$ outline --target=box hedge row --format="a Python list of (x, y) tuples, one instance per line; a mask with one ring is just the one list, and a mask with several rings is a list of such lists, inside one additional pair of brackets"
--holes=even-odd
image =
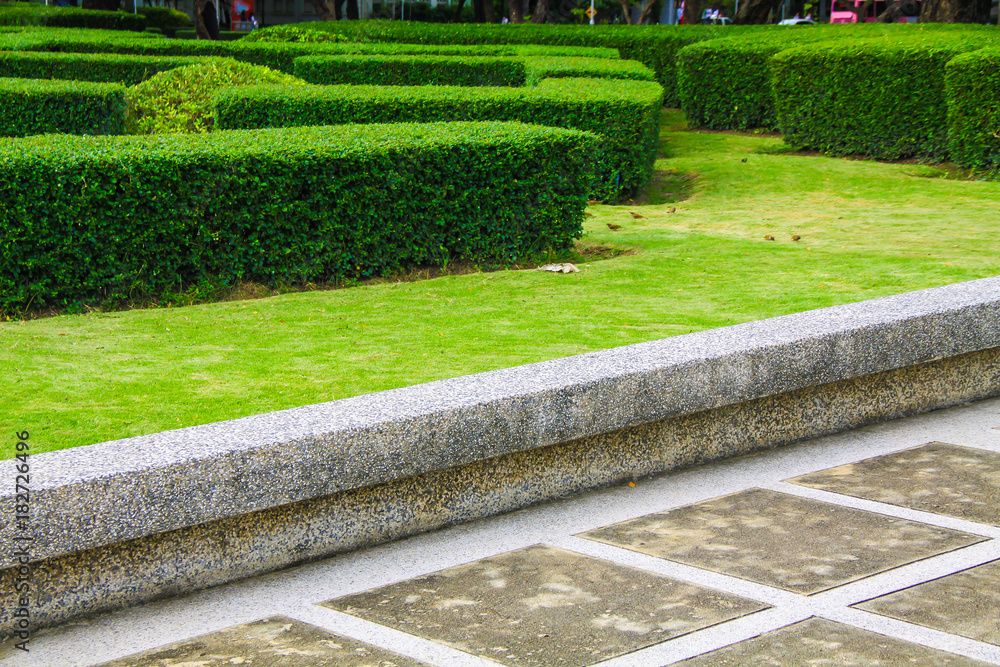
[(205, 59), (200, 57), (168, 56), (141, 56), (110, 54), (30, 52), (14, 51), (0, 51), (0, 77), (13, 77), (29, 79), (60, 79), (133, 85), (141, 82), (160, 72), (199, 62)]
[(983, 41), (974, 37), (925, 35), (919, 39), (869, 40), (800, 46), (775, 55), (770, 62), (777, 118), (786, 143), (794, 147), (817, 149), (833, 155), (858, 154), (879, 159), (898, 159), (914, 156), (937, 159), (946, 157), (948, 145), (947, 102), (945, 95), (945, 65), (955, 56), (980, 47)]
[(547, 78), (590, 78), (621, 79), (653, 82), (657, 82), (656, 73), (636, 60), (614, 60), (586, 57), (559, 57), (539, 56), (524, 58), (526, 70), (526, 85), (533, 86)]
[[(941, 24), (870, 24), (804, 26), (800, 27), (777, 26), (772, 30), (754, 32), (729, 38), (703, 42), (684, 48), (677, 57), (677, 72), (680, 103), (689, 122), (698, 127), (713, 129), (747, 129), (756, 128), (777, 129), (778, 123), (771, 81), (771, 58), (788, 49), (820, 42), (834, 50), (861, 40), (912, 43), (930, 40), (972, 42), (982, 45), (995, 37), (997, 31), (984, 26)], [(870, 85), (877, 86), (882, 84), (876, 80)]]
[(125, 89), (123, 85), (62, 81), (30, 80), (11, 78), (0, 78), (0, 107), (5, 111), (0, 117), (0, 137), (21, 137), (38, 134), (55, 133), (100, 135), (105, 134), (119, 134), (124, 131), (125, 101)]
[(146, 28), (146, 21), (143, 16), (119, 11), (115, 12), (72, 8), (73, 7), (52, 7), (37, 3), (25, 2), (0, 2), (0, 25), (45, 26), (71, 28), (100, 29), (141, 32)]
[(536, 86), (542, 79), (551, 77), (610, 78), (655, 81), (654, 73), (639, 62), (605, 58), (553, 57), (480, 57), (409, 55), (325, 55), (297, 57), (294, 64), (294, 75), (311, 83), (323, 85), (442, 85), (465, 86)]
[(49, 36), (42, 34), (25, 35), (18, 38), (0, 39), (0, 50), (21, 50), (74, 53), (94, 53), (154, 56), (214, 56), (227, 57), (293, 74), (295, 58), (310, 55), (363, 54), (404, 55), (524, 56), (545, 55), (553, 56), (586, 54), (592, 57), (617, 58), (617, 53), (607, 49), (568, 49), (542, 46), (504, 47), (489, 46), (483, 47), (422, 45), (418, 44), (316, 43), (252, 42), (245, 38), (231, 42), (224, 41), (149, 39), (147, 35), (140, 39), (125, 37), (110, 39), (106, 37), (93, 38), (85, 34), (60, 34)]
[(1000, 170), (1000, 47), (992, 47), (956, 56), (945, 66), (945, 88), (948, 101), (948, 122), (950, 154), (953, 160), (964, 167), (977, 169)]
[(52, 135), (0, 141), (0, 249), (7, 261), (0, 265), (0, 310), (112, 300), (181, 287), (201, 281), (336, 281), (396, 271), (407, 264), (438, 263), (453, 259), (517, 261), (550, 248), (566, 248), (579, 236), (598, 139), (590, 133), (520, 124), (455, 123), (317, 127), (152, 137), (79, 137)]
[(184, 12), (168, 7), (150, 6), (138, 7), (138, 13), (144, 17), (146, 22), (146, 30), (154, 28), (170, 37), (174, 37), (177, 31), (189, 28), (192, 24), (190, 17)]
[(738, 37), (701, 42), (682, 49), (677, 58), (677, 79), (679, 103), (692, 127), (712, 129), (736, 129), (765, 128), (772, 129), (777, 127), (768, 63), (771, 57), (793, 45), (820, 40), (828, 32), (815, 26), (787, 27), (783, 34), (754, 34), (754, 39)]
[(146, 32), (129, 32), (95, 29), (86, 30), (67, 28), (11, 27), (0, 26), (0, 51), (17, 50), (60, 50), (44, 48), (45, 46), (63, 41), (78, 41), (83, 40), (94, 43), (110, 43), (120, 40), (133, 41), (137, 40), (169, 42), (164, 36)]
[(536, 88), (471, 88), (440, 86), (401, 87), (377, 86), (330, 86), (248, 87), (223, 91), (214, 98), (215, 127), (233, 129), (363, 123), (466, 121), (514, 121), (589, 131), (601, 135), (596, 175), (591, 194), (598, 199), (615, 200), (632, 194), (646, 183), (651, 175), (658, 133), (658, 122), (662, 99), (662, 89), (657, 83), (638, 81), (559, 78), (545, 80)]
[(364, 84), (406, 86), (435, 85), (472, 86), (522, 86), (526, 80), (524, 63), (519, 59), (511, 57), (494, 57), (367, 55), (324, 55), (299, 57), (294, 60), (294, 75), (310, 83), (324, 85), (335, 85), (339, 84), (358, 85)]
[(678, 106), (675, 66), (677, 53), (684, 47), (698, 42), (736, 34), (755, 33), (774, 28), (755, 26), (604, 26), (536, 24), (503, 25), (485, 24), (426, 24), (398, 21), (333, 21), (329, 22), (311, 22), (294, 28), (276, 27), (253, 32), (244, 41), (256, 42), (279, 38), (294, 40), (305, 30), (328, 32), (353, 41), (443, 44), (527, 44), (561, 46), (598, 46), (616, 50), (623, 59), (639, 61), (654, 71), (659, 82), (663, 86), (666, 105)]

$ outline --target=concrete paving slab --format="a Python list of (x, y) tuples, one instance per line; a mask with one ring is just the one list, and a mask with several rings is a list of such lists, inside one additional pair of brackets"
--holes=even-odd
[(332, 608), (488, 658), (505, 665), (586, 666), (766, 608), (764, 604), (636, 569), (540, 544), (323, 604)]
[(640, 552), (799, 593), (813, 594), (914, 561), (983, 541), (982, 537), (762, 489), (749, 490), (590, 531), (581, 536)]
[(1000, 560), (989, 563), (865, 602), (853, 607), (1000, 646)]
[(946, 443), (934, 442), (893, 454), (881, 456), (803, 476), (788, 481), (810, 487), (919, 510), (1000, 526), (1000, 454)]
[(804, 665), (835, 665), (841, 667), (911, 667), (918, 664), (927, 667), (963, 667), (989, 664), (946, 653), (820, 618), (812, 618), (795, 624), (702, 656), (677, 663), (679, 667), (744, 667), (749, 665), (765, 667), (800, 667)]
[(105, 663), (99, 667), (228, 667), (234, 665), (261, 667), (428, 667), (424, 663), (285, 617), (279, 616), (221, 630), (192, 639)]

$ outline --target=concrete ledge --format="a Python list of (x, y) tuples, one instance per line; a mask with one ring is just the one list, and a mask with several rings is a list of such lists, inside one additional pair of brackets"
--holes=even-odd
[[(189, 591), (440, 526), (511, 510), (558, 496), (897, 417), (1000, 394), (1000, 278), (991, 278), (541, 363), (263, 415), (32, 457), (35, 577), (42, 596), (31, 618), (35, 627)], [(7, 598), (15, 570), (0, 571), (0, 635), (10, 633), (12, 604)], [(13, 489), (6, 490), (4, 509), (13, 510)], [(11, 524), (4, 524), (4, 536), (12, 545)]]

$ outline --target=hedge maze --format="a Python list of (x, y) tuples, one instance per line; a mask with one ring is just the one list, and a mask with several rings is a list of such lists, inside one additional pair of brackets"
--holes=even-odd
[[(16, 258), (0, 268), (0, 309), (113, 301), (207, 281), (218, 285), (250, 280), (270, 284), (349, 280), (394, 272), (408, 266), (454, 260), (516, 262), (550, 250), (568, 248), (581, 233), (584, 209), (589, 198), (616, 200), (638, 190), (651, 175), (663, 91), (652, 71), (638, 63), (620, 59), (614, 49), (551, 45), (498, 46), (188, 41), (125, 34), (92, 36), (82, 31), (28, 29), (0, 32), (0, 95), (20, 113), (0, 127), (0, 224), (6, 256)], [(215, 131), (207, 134), (124, 135), (128, 87), (169, 69), (224, 57), (295, 74), (310, 84), (239, 87), (221, 91), (215, 102)], [(366, 80), (395, 85), (359, 85)]]
[[(513, 262), (546, 250), (568, 248), (579, 234), (586, 200), (618, 201), (640, 190), (652, 175), (661, 105), (681, 106), (692, 126), (716, 129), (779, 129), (791, 146), (881, 158), (951, 159), (968, 168), (1000, 170), (1000, 30), (990, 26), (881, 24), (796, 27), (457, 25), (343, 21), (271, 28), (225, 43), (172, 39), (144, 31), (135, 17), (72, 14), (97, 29), (3, 27), (36, 10), (11, 3), (13, 15), (0, 8), (0, 98), (10, 112), (0, 123), (0, 199), (0, 224), (7, 263), (0, 268), (0, 310), (118, 299), (199, 283), (339, 281), (383, 274), (410, 264), (464, 260)], [(224, 58), (293, 75), (298, 85), (229, 86), (210, 99), (215, 131), (207, 135), (124, 136), (131, 87), (164, 71)], [(65, 16), (39, 9), (34, 23), (73, 25)]]

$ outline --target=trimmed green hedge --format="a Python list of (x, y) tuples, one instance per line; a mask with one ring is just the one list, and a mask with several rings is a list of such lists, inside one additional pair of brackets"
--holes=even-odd
[(146, 21), (143, 16), (127, 13), (80, 9), (69, 7), (50, 7), (39, 3), (3, 2), (0, 6), (0, 25), (44, 26), (74, 28), (103, 29), (140, 32), (146, 28)]
[(82, 81), (116, 83), (131, 85), (137, 84), (160, 72), (199, 62), (204, 58), (184, 57), (134, 56), (110, 54), (92, 54), (0, 51), (0, 77), (13, 77), (29, 79), (64, 79)]
[(38, 31), (34, 33), (15, 36), (0, 36), (0, 50), (23, 50), (72, 53), (93, 53), (156, 56), (221, 56), (268, 67), (291, 74), (294, 70), (294, 60), (301, 56), (362, 54), (403, 55), (522, 56), (577, 56), (582, 53), (590, 57), (616, 59), (618, 54), (608, 49), (596, 49), (535, 46), (451, 46), (408, 44), (252, 42), (246, 37), (233, 41), (187, 40), (183, 39), (168, 40), (146, 33), (139, 40), (132, 36), (91, 36), (82, 31), (64, 31), (54, 34)]
[(125, 105), (124, 97), (125, 89), (122, 85), (61, 81), (32, 80), (11, 78), (0, 78), (0, 106), (4, 111), (0, 118), (0, 136), (17, 137), (49, 133), (85, 134), (94, 135), (123, 133)]
[(777, 128), (777, 119), (775, 114), (768, 62), (771, 57), (793, 45), (821, 40), (826, 32), (815, 26), (792, 27), (782, 26), (782, 34), (754, 33), (753, 38), (737, 37), (702, 42), (682, 49), (677, 58), (678, 97), (686, 119), (693, 127), (713, 129)]
[(925, 36), (920, 39), (870, 40), (801, 46), (784, 51), (771, 59), (772, 82), (779, 127), (790, 146), (817, 149), (833, 155), (859, 154), (879, 159), (896, 159), (914, 156), (943, 159), (947, 153), (947, 106), (944, 88), (945, 64), (960, 53), (975, 49), (982, 41), (949, 34), (943, 37)]
[(510, 57), (417, 56), (376, 55), (299, 56), (294, 62), (294, 75), (310, 83), (324, 85), (348, 84), (413, 86), (428, 85), (480, 86), (522, 86), (525, 81), (525, 66), (520, 60)]
[(549, 248), (567, 248), (580, 233), (598, 138), (587, 133), (519, 124), (456, 123), (449, 124), (318, 127), (161, 137), (44, 137), (0, 140), (0, 251), (7, 260), (0, 265), (0, 310), (112, 300), (140, 293), (155, 293), (200, 281), (335, 281), (391, 272), (411, 263), (441, 263), (451, 258), (516, 261)]
[(223, 91), (215, 98), (215, 123), (218, 128), (252, 128), (365, 123), (461, 121), (514, 121), (590, 131), (603, 136), (592, 195), (601, 199), (617, 199), (632, 194), (647, 182), (652, 172), (663, 89), (656, 83), (639, 81), (558, 78), (543, 80), (537, 88), (505, 88), (349, 86), (250, 87)]
[[(219, 34), (219, 41), (234, 41), (242, 39), (251, 33), (246, 32), (242, 32), (223, 30)], [(197, 40), (198, 38), (196, 29), (185, 29), (183, 30), (177, 30), (174, 36), (178, 39)]]
[(640, 62), (632, 60), (611, 60), (602, 58), (580, 57), (539, 57), (524, 58), (526, 73), (526, 85), (532, 86), (547, 78), (595, 78), (622, 79), (653, 82), (657, 81), (655, 73)]
[(401, 21), (333, 21), (329, 22), (311, 22), (293, 30), (281, 26), (252, 32), (246, 39), (258, 42), (273, 39), (300, 39), (301, 30), (325, 32), (353, 41), (366, 42), (389, 42), (450, 45), (527, 44), (567, 47), (578, 46), (604, 47), (617, 50), (622, 59), (637, 60), (652, 69), (664, 89), (665, 103), (671, 106), (679, 105), (676, 82), (675, 66), (677, 53), (688, 45), (705, 40), (775, 28), (754, 26), (610, 26), (531, 24), (509, 25), (479, 24), (424, 24)]
[(49, 50), (58, 51), (60, 48), (48, 48), (49, 45), (57, 44), (62, 41), (76, 41), (85, 40), (92, 43), (108, 43), (123, 39), (131, 41), (138, 40), (164, 42), (170, 42), (161, 35), (147, 32), (126, 32), (109, 30), (35, 27), (6, 27), (0, 26), (0, 51), (15, 50), (25, 50), (42, 51)]
[[(1000, 36), (1000, 32), (988, 26), (948, 24), (870, 24), (759, 27), (756, 31), (738, 33), (729, 38), (702, 42), (683, 48), (677, 56), (677, 73), (680, 104), (688, 121), (695, 127), (714, 129), (744, 129), (758, 128), (777, 129), (778, 123), (771, 81), (770, 58), (790, 48), (821, 43), (834, 51), (863, 39), (878, 43), (964, 42), (981, 45)], [(881, 81), (873, 80), (872, 87), (881, 86)]]
[(1000, 47), (993, 47), (957, 56), (945, 66), (945, 87), (948, 105), (948, 126), (951, 157), (957, 163), (968, 168), (1000, 170)]
[(615, 78), (655, 82), (655, 74), (639, 62), (602, 58), (560, 57), (476, 57), (421, 55), (324, 55), (298, 57), (294, 64), (294, 75), (311, 83), (323, 85), (446, 85), (469, 86), (536, 86), (544, 78)]
[(192, 25), (190, 17), (185, 13), (169, 7), (146, 6), (138, 8), (138, 12), (145, 18), (146, 22), (147, 30), (151, 28), (157, 28), (163, 33), (171, 37), (175, 36), (176, 31), (186, 29)]

